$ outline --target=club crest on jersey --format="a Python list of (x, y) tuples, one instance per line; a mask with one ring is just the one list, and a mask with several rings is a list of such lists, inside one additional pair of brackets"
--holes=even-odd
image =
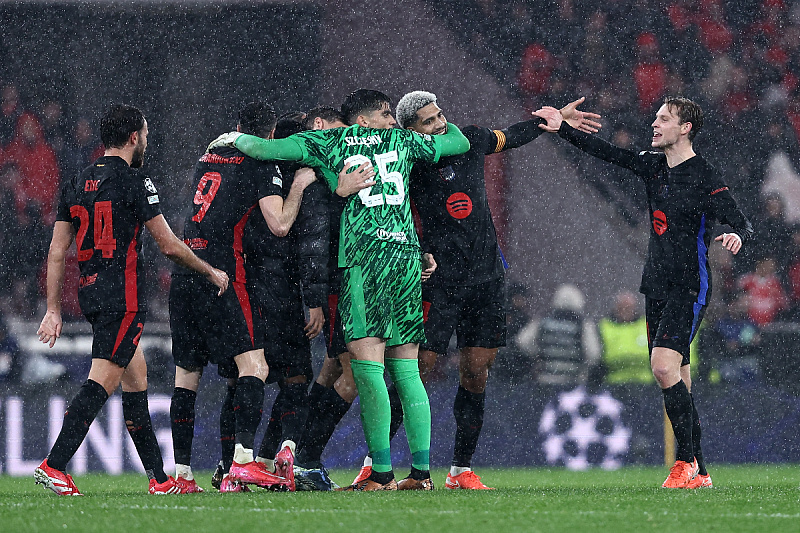
[(439, 169), (440, 178), (447, 182), (449, 182), (455, 179), (455, 173), (451, 165), (447, 165), (449, 166)]
[(155, 186), (149, 177), (146, 177), (144, 181), (144, 185), (145, 187), (149, 192), (154, 194), (158, 192)]
[(368, 135), (370, 136), (360, 137), (348, 136), (344, 138), (345, 142), (348, 146), (356, 146), (363, 145), (368, 146), (381, 144), (383, 141), (379, 135)]

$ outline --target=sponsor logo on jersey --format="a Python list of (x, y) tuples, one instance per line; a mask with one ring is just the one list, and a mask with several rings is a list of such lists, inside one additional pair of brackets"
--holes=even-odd
[(666, 232), (668, 228), (667, 219), (665, 213), (659, 210), (653, 212), (653, 227), (655, 232), (660, 236)]
[(96, 272), (95, 274), (86, 276), (81, 276), (79, 280), (79, 288), (87, 287), (93, 285), (97, 280), (98, 275)]
[(468, 195), (462, 192), (458, 192), (453, 194), (447, 199), (446, 204), (447, 211), (452, 217), (460, 220), (466, 218), (472, 213), (473, 207), (472, 201)]
[(145, 188), (151, 193), (156, 194), (157, 190), (155, 186), (149, 177), (144, 179), (144, 184)]
[(240, 164), (246, 159), (242, 156), (238, 156), (226, 158), (218, 155), (209, 153), (205, 153), (200, 159), (201, 162), (219, 164)]
[(184, 239), (184, 243), (192, 250), (201, 250), (207, 248), (208, 242), (206, 239), (198, 238), (193, 238), (191, 239)]
[(157, 195), (150, 195), (152, 196), (148, 196), (148, 203), (150, 204), (154, 204), (159, 203), (159, 196)]
[(711, 195), (714, 195), (724, 191), (726, 191), (730, 189), (726, 186), (727, 187), (722, 187), (715, 190), (711, 192)]
[(275, 176), (272, 181), (274, 185), (278, 185), (276, 186), (282, 187), (282, 181), (281, 177)]
[(455, 173), (451, 165), (447, 165), (449, 166), (439, 169), (440, 178), (447, 182), (449, 182), (455, 179)]
[(344, 138), (345, 142), (348, 146), (356, 146), (363, 145), (368, 146), (381, 144), (383, 141), (379, 135), (371, 135), (364, 137), (358, 137), (348, 136)]
[(407, 242), (407, 237), (405, 231), (391, 232), (384, 229), (380, 228), (376, 231), (376, 236), (381, 240), (394, 240), (400, 242)]
[(86, 180), (85, 185), (84, 191), (87, 192), (91, 192), (98, 191), (100, 180)]

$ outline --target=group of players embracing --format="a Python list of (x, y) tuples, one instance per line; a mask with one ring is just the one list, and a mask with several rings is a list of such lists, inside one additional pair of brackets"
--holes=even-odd
[[(48, 261), (48, 307), (38, 337), (52, 346), (61, 332), (60, 302), (67, 248), (76, 240), (81, 276), (78, 300), (93, 329), (92, 365), (88, 379), (68, 407), (59, 436), (34, 479), (59, 494), (81, 494), (65, 469), (106, 399), (121, 383), (125, 422), (150, 480), (150, 494), (201, 493), (190, 466), (197, 392), (204, 367), (213, 362), (228, 385), (220, 416), (221, 459), (211, 483), (222, 492), (248, 492), (251, 485), (276, 490), (433, 490), (430, 468), (431, 411), (424, 383), (455, 332), (459, 351), (459, 385), (453, 405), (456, 431), (452, 465), (444, 483), (447, 489), (489, 489), (470, 468), (484, 419), (485, 391), (489, 370), (506, 337), (505, 268), (488, 204), (484, 178), (485, 156), (527, 144), (546, 131), (557, 133), (578, 147), (645, 175), (653, 215), (654, 196), (661, 195), (657, 211), (680, 231), (697, 229), (678, 212), (689, 196), (697, 196), (690, 208), (703, 211), (703, 231), (710, 232), (713, 217), (730, 224), (736, 232), (718, 237), (734, 254), (753, 231), (716, 175), (683, 180), (672, 195), (649, 182), (670, 179), (669, 150), (684, 142), (693, 125), (682, 114), (685, 98), (662, 106), (653, 128), (671, 141), (660, 155), (637, 156), (590, 136), (600, 127), (598, 115), (577, 110), (582, 98), (560, 109), (544, 107), (527, 120), (499, 130), (476, 126), (458, 127), (446, 121), (434, 94), (416, 90), (400, 98), (393, 116), (390, 98), (379, 91), (360, 89), (348, 95), (340, 109), (325, 106), (277, 117), (271, 106), (257, 101), (241, 108), (237, 129), (214, 140), (196, 164), (182, 241), (174, 235), (160, 212), (160, 199), (152, 181), (139, 171), (147, 142), (147, 124), (141, 112), (125, 104), (111, 107), (100, 124), (106, 155), (63, 185)], [(710, 295), (710, 280), (694, 279), (689, 271), (662, 267), (654, 276), (650, 264), (683, 261), (678, 241), (666, 243), (665, 230), (655, 235), (656, 247), (669, 247), (670, 258), (651, 249), (642, 286), (647, 297), (653, 364), (679, 444), (681, 488), (709, 476), (702, 465), (696, 409), (684, 383), (688, 376), (688, 346), (705, 307), (686, 299), (697, 280), (703, 300)], [(140, 233), (147, 226), (162, 252), (175, 262), (169, 300), (176, 377), (171, 412), (176, 477), (166, 475), (148, 412), (146, 365), (138, 343), (147, 316), (141, 299)], [(322, 453), (337, 425), (358, 395), (369, 456), (351, 486), (336, 487), (321, 462)], [(413, 461), (409, 475), (397, 482), (392, 469), (390, 441), (403, 423)], [(280, 386), (258, 454), (254, 446), (268, 380)], [(310, 340), (325, 330), (328, 354), (313, 385)], [(659, 278), (658, 294), (649, 292), (651, 279)], [(411, 203), (419, 214), (420, 228), (415, 228)]]

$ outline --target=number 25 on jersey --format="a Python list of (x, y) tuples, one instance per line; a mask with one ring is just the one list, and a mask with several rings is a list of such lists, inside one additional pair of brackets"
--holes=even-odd
[[(393, 150), (385, 153), (377, 154), (374, 156), (381, 182), (373, 186), (361, 190), (358, 195), (362, 202), (367, 207), (372, 207), (386, 204), (393, 205), (401, 205), (405, 198), (405, 190), (402, 173), (396, 171), (390, 172), (387, 167), (389, 163), (398, 162), (398, 156), (397, 151)], [(361, 154), (356, 154), (346, 159), (344, 163), (346, 165), (351, 164), (355, 166), (370, 162), (369, 158)], [(382, 183), (394, 184), (396, 191), (394, 194), (384, 194), (382, 190)], [(372, 194), (372, 188), (378, 188), (377, 194)]]

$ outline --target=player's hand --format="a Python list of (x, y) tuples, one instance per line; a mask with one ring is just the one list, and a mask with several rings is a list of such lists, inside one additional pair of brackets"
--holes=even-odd
[(218, 296), (220, 296), (227, 290), (229, 283), (229, 278), (227, 274), (223, 271), (212, 267), (211, 271), (208, 275), (208, 279), (216, 286), (220, 289), (218, 292)]
[(223, 147), (235, 147), (235, 142), (238, 137), (243, 134), (239, 132), (229, 132), (221, 135), (209, 144), (207, 148), (207, 152), (209, 152), (213, 149)]
[(572, 102), (560, 110), (563, 120), (566, 120), (569, 125), (575, 129), (588, 133), (596, 133), (602, 126), (601, 124), (592, 119), (600, 120), (601, 116), (599, 114), (581, 111), (576, 107), (585, 101), (585, 97), (582, 97), (577, 100)]
[(309, 319), (304, 329), (307, 339), (313, 339), (319, 335), (325, 322), (324, 314), (321, 307), (317, 307), (315, 308), (309, 308)]
[(44, 343), (49, 343), (49, 347), (52, 348), (61, 334), (63, 325), (61, 315), (59, 311), (52, 311), (48, 310), (45, 315), (37, 331), (39, 340)]
[(715, 241), (721, 241), (724, 248), (732, 252), (734, 255), (738, 253), (741, 248), (742, 244), (742, 239), (738, 234), (732, 233), (725, 233), (715, 238)]
[(313, 169), (306, 167), (302, 167), (295, 172), (294, 177), (293, 186), (301, 187), (301, 190), (303, 190), (312, 183), (316, 180), (316, 175)]
[(422, 256), (422, 266), (421, 281), (424, 282), (428, 280), (437, 268), (437, 264), (432, 254), (428, 253), (424, 253)]
[(365, 162), (356, 168), (354, 164), (349, 164), (342, 169), (338, 176), (338, 185), (335, 193), (343, 198), (357, 193), (361, 190), (377, 184), (374, 178), (375, 172), (371, 162)]
[(559, 110), (550, 106), (545, 106), (540, 109), (532, 113), (532, 115), (542, 118), (546, 121), (546, 124), (540, 124), (539, 127), (544, 130), (551, 133), (556, 133), (560, 128), (563, 121), (563, 118)]

